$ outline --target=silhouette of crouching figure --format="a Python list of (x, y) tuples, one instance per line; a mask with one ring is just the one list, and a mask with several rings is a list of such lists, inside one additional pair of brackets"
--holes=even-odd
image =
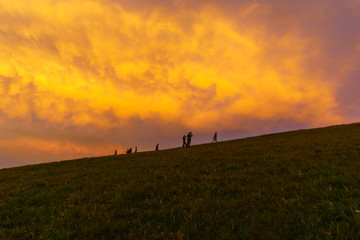
[(131, 154), (132, 152), (132, 148), (127, 149), (126, 152), (125, 150), (126, 154)]

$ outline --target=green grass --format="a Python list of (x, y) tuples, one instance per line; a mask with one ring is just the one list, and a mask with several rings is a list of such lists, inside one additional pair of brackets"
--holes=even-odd
[(0, 239), (360, 239), (360, 124), (351, 124), (318, 129), (296, 131), (225, 142), (152, 152), (84, 159), (36, 165), (0, 170)]

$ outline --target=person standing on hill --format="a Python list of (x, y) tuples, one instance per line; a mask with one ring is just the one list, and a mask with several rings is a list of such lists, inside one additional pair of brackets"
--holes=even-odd
[(156, 146), (155, 151), (159, 151), (159, 142)]
[(115, 155), (114, 153), (115, 157), (117, 154), (117, 150), (115, 148)]
[(191, 143), (191, 139), (193, 135), (192, 132), (189, 132), (187, 135), (187, 147), (190, 147)]
[(137, 153), (137, 146), (135, 146), (135, 150), (134, 153)]
[(183, 138), (183, 143), (182, 147), (186, 147), (187, 146), (186, 141), (186, 135), (183, 135), (182, 140)]
[(212, 143), (216, 143), (217, 141), (217, 133), (216, 131), (213, 137)]

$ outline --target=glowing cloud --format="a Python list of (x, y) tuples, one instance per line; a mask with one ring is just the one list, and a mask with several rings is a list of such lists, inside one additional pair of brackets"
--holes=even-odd
[[(166, 5), (154, 0), (152, 7), (142, 7), (134, 3), (104, 0), (72, 1), (35, 0), (31, 1), (17, 0), (8, 1), (0, 0), (0, 67), (0, 112), (6, 120), (2, 125), (5, 129), (7, 122), (14, 120), (33, 122), (42, 121), (48, 125), (63, 128), (91, 128), (104, 133), (104, 139), (112, 128), (120, 132), (128, 128), (134, 128), (134, 119), (144, 122), (148, 121), (158, 126), (177, 125), (182, 129), (188, 128), (203, 132), (217, 130), (234, 130), (245, 129), (250, 132), (255, 126), (243, 126), (241, 119), (257, 119), (263, 122), (286, 119), (300, 125), (317, 126), (346, 121), (346, 117), (340, 112), (335, 88), (336, 81), (328, 81), (323, 65), (318, 69), (309, 66), (316, 60), (324, 56), (318, 37), (310, 37), (297, 28), (277, 32), (265, 25), (259, 24), (264, 17), (270, 18), (271, 5), (259, 2), (254, 4), (244, 0), (231, 14), (215, 1), (200, 1), (192, 7), (189, 1), (174, 1)], [(30, 141), (35, 136), (24, 136), (13, 143), (20, 146), (31, 142), (35, 149), (47, 142), (61, 153), (56, 139), (50, 140), (45, 135)], [(74, 141), (61, 151), (90, 152), (79, 146), (87, 144)], [(343, 68), (344, 73), (360, 61), (357, 57)], [(118, 139), (113, 139), (109, 146), (113, 147)], [(95, 154), (101, 154), (105, 150), (97, 150)], [(174, 133), (161, 135), (170, 136)]]

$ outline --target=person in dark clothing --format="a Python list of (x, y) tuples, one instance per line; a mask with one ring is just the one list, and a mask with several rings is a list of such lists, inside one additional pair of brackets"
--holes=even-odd
[(191, 143), (191, 139), (193, 135), (192, 132), (189, 132), (187, 135), (187, 147), (190, 147)]
[(159, 151), (159, 142), (156, 146), (156, 149), (154, 150)]
[(216, 131), (213, 137), (212, 143), (216, 143), (217, 141), (217, 133)]
[(129, 148), (126, 152), (126, 154), (131, 154), (132, 152), (132, 148)]
[(183, 143), (182, 147), (186, 147), (187, 146), (186, 141), (186, 135), (183, 135), (182, 140), (183, 138)]
[(115, 157), (117, 154), (117, 150), (115, 148), (115, 155), (114, 153)]
[(137, 153), (137, 146), (135, 146), (135, 150), (134, 153)]

